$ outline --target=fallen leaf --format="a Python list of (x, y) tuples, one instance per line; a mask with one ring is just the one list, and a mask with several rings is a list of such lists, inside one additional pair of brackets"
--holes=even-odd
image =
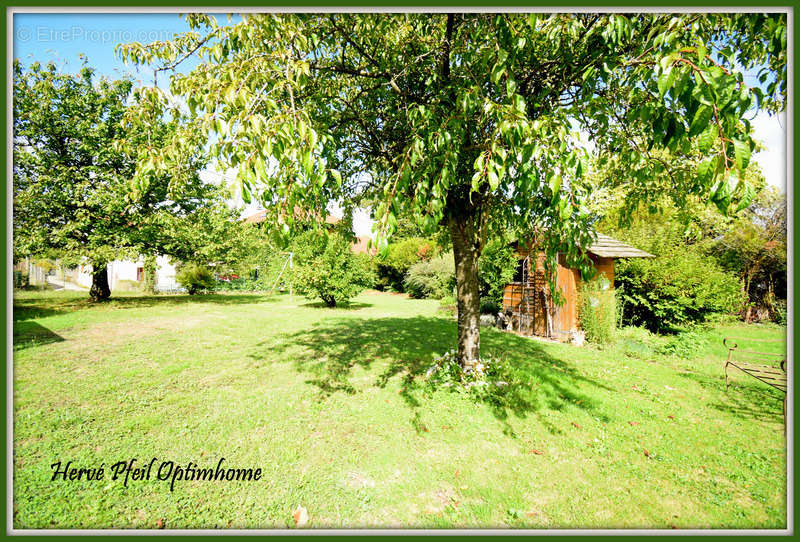
[(673, 415), (668, 415), (667, 417), (670, 419), (674, 420), (675, 418), (675, 416)]
[(157, 528), (159, 529), (163, 529), (164, 527), (164, 523), (163, 519), (158, 519), (156, 523)]
[(650, 456), (650, 452), (646, 449), (644, 449), (644, 455), (649, 458)]
[(632, 426), (635, 426), (640, 424), (639, 422), (631, 421), (627, 422)]
[(640, 391), (640, 389), (637, 385), (633, 385), (632, 388), (635, 391)]
[(530, 453), (538, 455), (543, 455), (544, 452), (540, 450), (536, 449), (532, 449), (528, 452)]
[(571, 422), (574, 427), (580, 429), (581, 427), (580, 425), (575, 422)]
[(302, 506), (298, 506), (296, 510), (293, 513), (293, 518), (297, 527), (300, 528), (304, 527), (307, 523), (309, 518), (308, 519), (308, 514), (306, 509)]

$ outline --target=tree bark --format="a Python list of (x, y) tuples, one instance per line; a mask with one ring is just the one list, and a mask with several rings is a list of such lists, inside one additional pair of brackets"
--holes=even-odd
[(92, 285), (89, 293), (91, 301), (103, 301), (108, 299), (111, 294), (108, 278), (107, 262), (103, 262), (99, 263), (95, 262), (92, 266)]
[(473, 220), (459, 221), (451, 218), (449, 225), (453, 245), (457, 292), (458, 359), (463, 369), (471, 369), (477, 364), (480, 358), (480, 307), (478, 273), (478, 260), (481, 249), (480, 236), (472, 224)]

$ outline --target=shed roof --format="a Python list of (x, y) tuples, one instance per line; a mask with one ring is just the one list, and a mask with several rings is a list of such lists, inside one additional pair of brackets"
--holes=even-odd
[(596, 241), (589, 247), (585, 250), (600, 257), (615, 258), (654, 258), (655, 256), (646, 252), (621, 242), (603, 234), (598, 233)]

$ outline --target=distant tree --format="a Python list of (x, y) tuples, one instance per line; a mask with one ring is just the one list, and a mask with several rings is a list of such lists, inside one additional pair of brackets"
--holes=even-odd
[[(135, 116), (141, 120), (168, 110), (184, 120), (183, 130), (154, 159), (143, 162), (136, 179), (142, 183), (191, 146), (202, 145), (226, 167), (238, 167), (244, 193), (252, 193), (272, 209), (275, 225), (290, 224), (292, 204), (323, 211), (330, 201), (372, 202), (380, 234), (385, 237), (396, 231), (398, 216), (413, 216), (427, 233), (446, 228), (452, 242), (457, 282), (459, 363), (467, 370), (477, 365), (480, 354), (478, 261), (487, 240), (499, 229), (527, 235), (534, 228), (547, 228), (548, 275), (554, 286), (555, 254), (565, 254), (568, 264), (589, 267), (580, 247), (592, 241), (593, 217), (587, 212), (586, 155), (572, 135), (579, 128), (591, 135), (601, 158), (622, 161), (627, 174), (618, 179), (630, 201), (651, 197), (652, 176), (675, 165), (658, 159), (663, 148), (683, 157), (696, 139), (703, 158), (692, 178), (676, 178), (672, 194), (696, 193), (724, 208), (749, 199), (753, 191), (738, 173), (746, 167), (754, 146), (746, 117), (755, 109), (782, 110), (786, 95), (786, 15), (669, 13), (337, 14), (246, 14), (239, 23), (223, 26), (208, 15), (188, 15), (191, 31), (151, 45), (132, 43), (121, 47), (123, 59), (155, 64), (158, 72), (174, 70), (187, 56), (198, 55), (201, 64), (188, 74), (171, 73), (170, 92), (184, 99), (172, 104), (158, 88), (143, 89), (150, 112)], [(758, 70), (767, 92), (745, 86), (742, 70)]]
[(787, 211), (785, 195), (773, 187), (767, 187), (758, 196), (755, 201), (736, 217), (724, 233), (710, 243), (710, 251), (723, 267), (734, 272), (741, 278), (744, 290), (750, 301), (744, 315), (744, 321), (749, 322), (752, 317), (754, 307), (761, 306), (771, 313), (775, 312), (774, 301), (776, 297), (786, 299), (787, 267)]
[(14, 250), (17, 255), (43, 255), (60, 258), (63, 262), (74, 265), (88, 260), (92, 267), (93, 280), (89, 296), (95, 301), (110, 297), (106, 263), (117, 258), (171, 252), (172, 231), (166, 224), (190, 221), (193, 214), (209, 204), (213, 189), (203, 184), (197, 175), (200, 164), (194, 156), (181, 164), (184, 183), (170, 185), (170, 171), (154, 176), (147, 185), (140, 185), (134, 195), (131, 190), (137, 162), (141, 157), (125, 151), (115, 144), (116, 140), (151, 150), (169, 140), (176, 126), (156, 119), (145, 128), (132, 126), (123, 121), (131, 90), (131, 81), (94, 80), (93, 70), (85, 66), (77, 75), (60, 74), (52, 63), (45, 67), (37, 63), (26, 69), (16, 60), (13, 66), (13, 144)]
[(366, 262), (351, 251), (351, 240), (339, 233), (328, 234), (314, 231), (310, 231), (300, 235), (293, 245), (293, 249), (297, 257), (294, 271), (292, 275), (299, 292), (310, 297), (319, 297), (328, 307), (335, 307), (346, 303), (353, 297), (359, 294), (374, 281)]

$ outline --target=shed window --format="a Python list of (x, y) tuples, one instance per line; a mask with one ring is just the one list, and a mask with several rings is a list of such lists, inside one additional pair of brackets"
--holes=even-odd
[(523, 273), (524, 259), (518, 259), (513, 280), (513, 282), (517, 283), (521, 283), (523, 280)]

